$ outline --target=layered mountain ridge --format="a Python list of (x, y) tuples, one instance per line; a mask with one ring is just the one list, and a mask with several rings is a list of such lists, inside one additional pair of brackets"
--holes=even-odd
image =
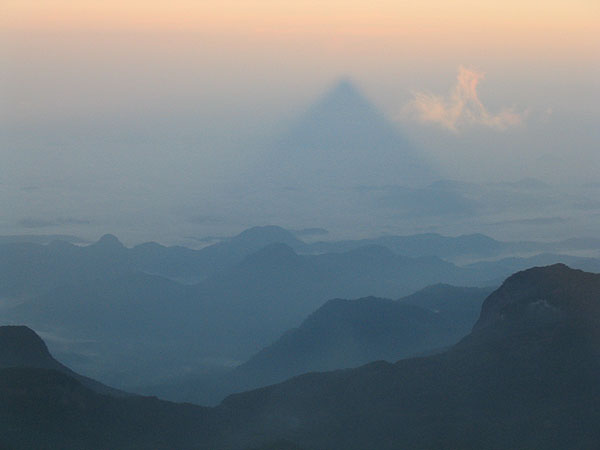
[[(301, 448), (307, 450), (390, 450), (399, 448), (524, 449), (590, 449), (600, 445), (600, 432), (596, 426), (600, 416), (600, 349), (597, 333), (600, 320), (600, 274), (587, 273), (559, 265), (529, 269), (511, 276), (485, 300), (479, 321), (472, 333), (451, 349), (432, 356), (404, 359), (394, 363), (374, 362), (358, 368), (302, 375), (279, 384), (228, 397), (219, 407), (211, 409), (173, 404), (152, 399), (107, 399), (45, 369), (1, 369), (0, 398), (5, 406), (0, 413), (1, 443), (14, 448), (30, 448), (33, 442), (40, 448), (101, 448), (106, 447), (207, 449), (218, 450), (246, 450), (256, 448)], [(547, 320), (547, 307), (559, 310)], [(17, 406), (29, 404), (32, 410)]]
[[(463, 448), (591, 448), (600, 443), (600, 435), (593, 423), (599, 418), (600, 392), (596, 381), (600, 373), (600, 349), (597, 338), (600, 298), (600, 276), (571, 269), (562, 264), (526, 270), (509, 277), (503, 285), (486, 299), (480, 319), (472, 334), (448, 351), (431, 357), (402, 360), (394, 364), (378, 362), (357, 369), (305, 375), (275, 386), (229, 397), (221, 407), (240, 415), (247, 423), (237, 422), (242, 432), (231, 440), (237, 442), (240, 435), (245, 440), (262, 433), (277, 438), (297, 436), (296, 442), (309, 448), (320, 449)], [(546, 305), (538, 306), (544, 301), (561, 312), (547, 321)]]
[[(129, 248), (110, 235), (91, 245), (81, 247), (58, 241), (45, 245), (23, 243), (0, 245), (0, 306), (3, 324), (24, 324), (53, 337), (48, 343), (54, 354), (76, 370), (123, 389), (159, 384), (195, 373), (225, 369), (243, 362), (279, 337), (283, 332), (300, 324), (305, 317), (333, 298), (358, 298), (368, 296), (395, 298), (412, 293), (432, 283), (446, 283), (465, 286), (495, 286), (511, 273), (532, 265), (544, 265), (561, 261), (585, 270), (600, 271), (600, 260), (551, 254), (486, 261), (460, 266), (436, 255), (460, 257), (490, 257), (520, 246), (477, 235), (449, 237), (437, 235), (391, 236), (369, 240), (306, 244), (281, 227), (267, 226), (249, 229), (237, 236), (199, 250), (148, 243)], [(525, 248), (552, 248), (552, 243), (524, 243)], [(157, 365), (152, 356), (159, 351), (170, 363)], [(156, 378), (148, 381), (147, 373), (155, 374)], [(558, 249), (568, 244), (555, 243)]]
[(187, 401), (207, 405), (218, 404), (226, 395), (279, 382), (302, 373), (356, 367), (374, 360), (394, 361), (421, 353), (439, 351), (452, 345), (468, 334), (477, 319), (483, 300), (491, 292), (491, 288), (464, 288), (445, 285), (435, 285), (398, 300), (370, 297), (353, 300), (337, 299), (330, 300), (305, 318), (298, 327), (288, 330), (272, 343), (256, 353), (239, 366), (214, 373), (190, 375), (156, 385), (138, 388), (139, 392), (175, 401)]

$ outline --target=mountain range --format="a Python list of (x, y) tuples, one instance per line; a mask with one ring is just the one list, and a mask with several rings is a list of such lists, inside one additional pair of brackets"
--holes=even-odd
[(9, 242), (0, 243), (0, 297), (27, 297), (41, 293), (61, 285), (134, 271), (138, 271), (161, 276), (185, 283), (196, 283), (238, 264), (246, 257), (270, 244), (284, 243), (300, 254), (314, 254), (346, 252), (373, 245), (387, 248), (397, 254), (412, 257), (434, 256), (454, 262), (466, 261), (475, 262), (485, 259), (557, 252), (600, 249), (600, 241), (593, 239), (571, 239), (555, 242), (504, 242), (479, 234), (464, 235), (452, 237), (431, 233), (406, 236), (384, 236), (377, 238), (307, 243), (297, 238), (292, 232), (276, 226), (252, 227), (237, 235), (199, 250), (182, 247), (166, 247), (154, 242), (143, 243), (128, 249), (113, 235), (106, 235), (92, 245), (75, 245), (63, 240), (54, 240), (48, 244), (39, 244), (40, 237), (10, 237)]
[[(99, 366), (104, 371), (125, 365), (131, 370), (119, 371), (110, 377), (74, 359), (66, 359), (80, 370), (113, 384), (126, 381), (128, 371), (132, 376), (131, 383), (137, 383), (137, 372), (148, 370), (142, 361), (154, 361), (153, 355), (158, 351), (176, 360), (164, 368), (177, 369), (192, 365), (199, 369), (213, 358), (225, 358), (241, 362), (275, 340), (280, 334), (301, 322), (305, 317), (331, 298), (356, 298), (374, 293), (386, 297), (409, 293), (439, 281), (467, 285), (475, 281), (475, 272), (460, 268), (437, 258), (408, 258), (396, 255), (383, 247), (367, 247), (344, 253), (315, 255), (299, 255), (284, 244), (272, 244), (246, 257), (243, 261), (196, 285), (184, 285), (159, 276), (136, 272), (110, 273), (100, 276), (72, 280), (3, 310), (3, 320), (7, 323), (22, 323), (60, 338), (57, 342), (88, 342), (87, 347), (75, 346), (87, 354), (108, 356), (112, 361), (103, 360)], [(118, 267), (113, 258), (106, 256), (105, 263), (108, 269)], [(112, 246), (106, 253), (124, 251)], [(163, 369), (153, 371), (158, 375)]]
[(239, 446), (243, 442), (285, 438), (311, 449), (463, 448), (592, 448), (600, 443), (600, 434), (594, 424), (597, 420), (600, 395), (596, 380), (600, 372), (598, 339), (600, 327), (600, 275), (573, 270), (562, 264), (520, 272), (507, 279), (502, 286), (487, 298), (472, 333), (447, 352), (428, 357), (402, 360), (394, 364), (377, 362), (357, 369), (304, 375), (275, 386), (229, 397), (218, 409), (225, 415), (236, 416), (229, 428), (237, 431), (228, 435), (228, 443)]
[(381, 298), (369, 297), (353, 300), (335, 299), (329, 301), (306, 318), (298, 327), (287, 331), (273, 343), (259, 351), (242, 364), (232, 369), (193, 375), (136, 390), (140, 392), (175, 401), (189, 401), (205, 405), (217, 404), (228, 394), (273, 384), (303, 373), (355, 367), (376, 360), (394, 361), (421, 353), (437, 351), (452, 345), (469, 333), (478, 316), (484, 299), (492, 290), (488, 288), (464, 288), (445, 285), (434, 285), (396, 301)]
[[(582, 269), (599, 271), (598, 259), (545, 254), (527, 258), (511, 258), (459, 266), (434, 256), (403, 256), (391, 250), (392, 243), (385, 237), (388, 247), (361, 241), (348, 250), (321, 253), (280, 227), (260, 227), (251, 229), (231, 239), (200, 250), (161, 246), (153, 243), (127, 248), (114, 236), (106, 235), (95, 244), (81, 247), (58, 241), (45, 245), (21, 243), (0, 246), (0, 305), (3, 324), (24, 324), (44, 333), (53, 352), (80, 372), (121, 388), (157, 384), (186, 375), (238, 365), (278, 339), (284, 332), (297, 326), (310, 314), (333, 298), (357, 298), (369, 296), (397, 298), (436, 283), (470, 286), (498, 285), (508, 274), (530, 266), (563, 262)], [(422, 242), (422, 251), (425, 255), (444, 248), (448, 254), (460, 251), (467, 254), (508, 244), (477, 235), (452, 238), (432, 235), (397, 238), (395, 243), (408, 252), (418, 247), (410, 241)], [(162, 354), (168, 364), (157, 364), (155, 354)], [(203, 281), (189, 284), (195, 278)], [(148, 372), (156, 378), (148, 380)]]
[(499, 449), (579, 449), (596, 448), (600, 442), (598, 427), (600, 398), (597, 380), (600, 373), (600, 276), (558, 265), (530, 269), (512, 275), (484, 301), (479, 318), (471, 333), (454, 346), (434, 355), (403, 359), (394, 363), (379, 361), (358, 368), (306, 374), (272, 386), (230, 396), (217, 408), (205, 408), (141, 397), (118, 398), (95, 393), (67, 375), (48, 369), (22, 368), (0, 369), (0, 431), (1, 443), (11, 448), (166, 448), (228, 450), (282, 448), (311, 450), (424, 448)]

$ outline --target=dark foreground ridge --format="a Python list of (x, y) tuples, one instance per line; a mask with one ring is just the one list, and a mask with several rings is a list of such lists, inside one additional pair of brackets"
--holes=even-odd
[(234, 449), (277, 448), (279, 441), (289, 448), (311, 450), (339, 450), (444, 449), (449, 448), (472, 449), (587, 449), (600, 447), (600, 387), (597, 381), (600, 375), (600, 275), (573, 270), (561, 264), (531, 269), (513, 275), (486, 300), (474, 331), (450, 350), (433, 356), (402, 360), (393, 364), (378, 361), (356, 369), (302, 375), (280, 384), (231, 396), (213, 410), (144, 398), (120, 399), (96, 394), (64, 375), (37, 369), (4, 369), (0, 375), (0, 403), (5, 405), (0, 413), (0, 442), (14, 448), (33, 448), (31, 439), (38, 438), (36, 448), (163, 448)]
[(25, 326), (0, 326), (0, 369), (9, 368), (26, 368), (49, 369), (55, 370), (75, 379), (88, 388), (97, 393), (108, 394), (115, 396), (127, 396), (129, 394), (107, 386), (99, 382), (79, 374), (62, 364), (52, 357), (44, 341), (32, 330)]

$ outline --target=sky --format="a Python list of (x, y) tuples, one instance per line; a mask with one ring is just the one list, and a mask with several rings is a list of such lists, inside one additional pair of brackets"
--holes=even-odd
[[(0, 232), (22, 232), (22, 225), (46, 217), (57, 226), (99, 223), (87, 233), (93, 234), (108, 226), (125, 230), (143, 214), (143, 227), (158, 229), (167, 223), (147, 212), (161, 210), (164, 216), (189, 208), (201, 210), (226, 201), (219, 196), (255, 162), (268, 141), (279, 134), (340, 78), (349, 78), (430, 159), (443, 178), (473, 182), (510, 181), (533, 177), (552, 183), (600, 183), (600, 57), (600, 3), (595, 0), (523, 0), (323, 1), (228, 0), (222, 1), (4, 0), (0, 6), (0, 137), (1, 141), (0, 194), (8, 210), (0, 224)], [(100, 222), (98, 210), (111, 218)]]

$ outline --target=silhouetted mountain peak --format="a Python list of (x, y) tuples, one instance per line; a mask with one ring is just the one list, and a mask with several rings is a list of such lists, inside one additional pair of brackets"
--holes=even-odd
[(512, 275), (494, 292), (484, 302), (480, 317), (473, 330), (475, 333), (487, 330), (520, 331), (561, 323), (568, 323), (589, 328), (597, 328), (600, 321), (600, 275), (572, 269), (562, 263), (548, 266), (532, 268)]
[(91, 245), (97, 248), (110, 249), (110, 250), (114, 249), (119, 250), (125, 248), (123, 244), (119, 240), (117, 237), (111, 234), (105, 234), (95, 243)]
[(32, 367), (53, 367), (57, 364), (50, 354), (44, 341), (32, 330), (25, 326), (2, 326), (0, 329), (0, 367), (19, 367), (23, 366)]
[(85, 377), (74, 372), (52, 357), (45, 343), (36, 332), (26, 326), (0, 326), (0, 369), (13, 368), (25, 368), (48, 369), (56, 370), (74, 378), (86, 386), (97, 392), (107, 394), (119, 396), (128, 395), (123, 392), (104, 385), (92, 379)]

